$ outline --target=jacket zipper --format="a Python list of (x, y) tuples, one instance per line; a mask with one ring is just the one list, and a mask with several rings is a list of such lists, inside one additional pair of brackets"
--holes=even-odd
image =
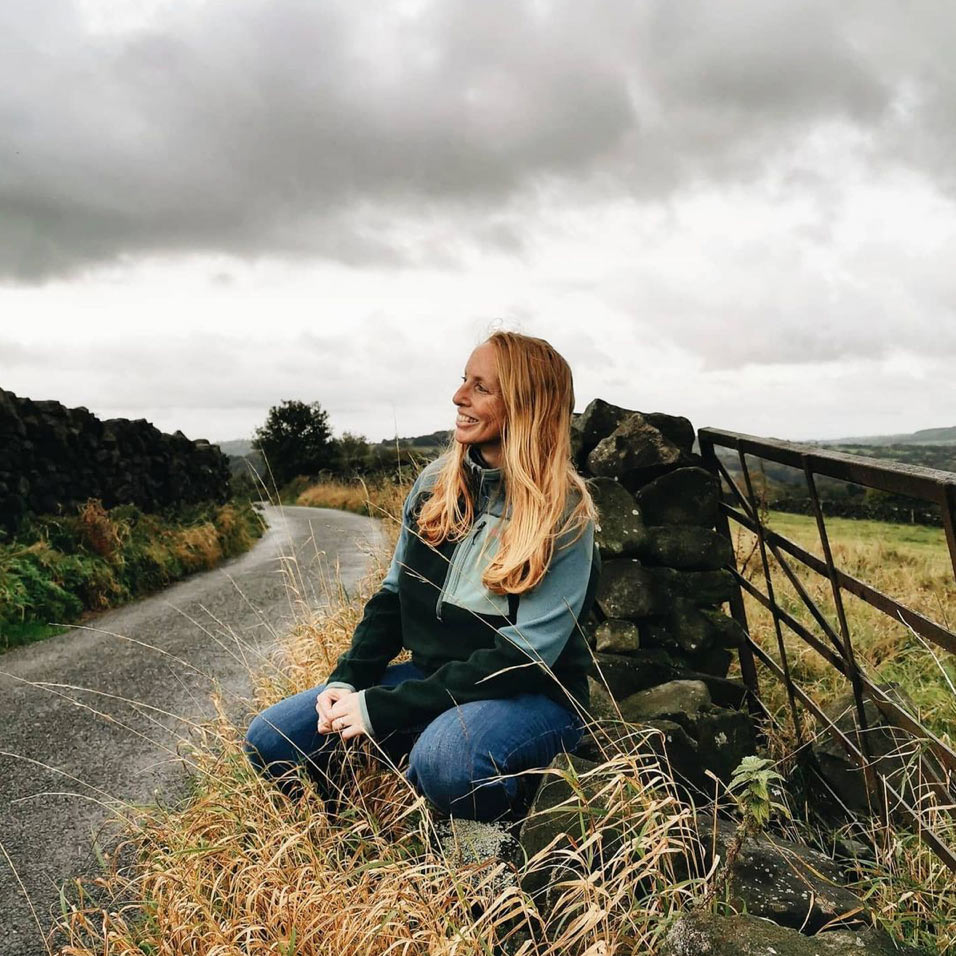
[[(444, 585), (440, 591), (436, 607), (436, 618), (441, 621), (441, 607), (444, 599), (444, 595), (456, 585), (460, 579), (462, 571), (460, 561), (457, 570), (455, 566), (456, 559), (465, 546), (465, 541), (461, 540), (456, 546), (450, 559), (449, 566)], [(470, 541), (467, 546), (469, 553), (476, 543), (481, 531), (486, 524), (487, 518), (482, 518), (473, 528), (470, 534)], [(452, 581), (452, 573), (456, 573), (454, 578)]]

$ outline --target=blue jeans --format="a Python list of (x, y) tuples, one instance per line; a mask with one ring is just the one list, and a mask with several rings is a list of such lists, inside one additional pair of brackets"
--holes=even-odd
[[(374, 740), (396, 765), (404, 754), (409, 757), (405, 778), (441, 812), (452, 816), (487, 821), (514, 817), (526, 811), (539, 775), (513, 776), (547, 766), (560, 751), (573, 751), (580, 741), (584, 727), (577, 713), (544, 695), (526, 693), (511, 698), (474, 701), (450, 708), (430, 721)], [(247, 733), (244, 748), (254, 767), (291, 795), (298, 791), (293, 769), (302, 764), (326, 796), (343, 750), (358, 737), (344, 743), (338, 733), (318, 733), (315, 703), (324, 683), (274, 704), (253, 719)], [(426, 676), (412, 661), (388, 666), (380, 684), (393, 687), (405, 680)]]

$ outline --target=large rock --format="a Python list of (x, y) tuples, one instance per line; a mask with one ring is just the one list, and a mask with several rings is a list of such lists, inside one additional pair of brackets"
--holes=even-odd
[(625, 720), (633, 722), (656, 718), (675, 719), (675, 715), (682, 718), (696, 713), (711, 702), (710, 694), (705, 684), (699, 681), (675, 680), (636, 693), (629, 696), (620, 702), (621, 713)]
[(618, 720), (602, 721), (592, 727), (575, 750), (575, 754), (596, 763), (602, 763), (621, 753), (652, 756), (683, 791), (683, 796), (698, 797), (704, 788), (705, 780), (697, 743), (679, 723), (661, 718), (654, 718), (635, 723), (622, 722)]
[(719, 677), (726, 677), (733, 659), (732, 654), (724, 648), (716, 646), (712, 646), (697, 654), (687, 655), (684, 659), (690, 669), (706, 674)]
[[(679, 598), (687, 599), (697, 606), (718, 605), (728, 601), (737, 589), (736, 580), (729, 570), (697, 571), (684, 571), (661, 567), (644, 569), (648, 576), (658, 582), (659, 586), (670, 596), (670, 603)], [(630, 615), (618, 615), (626, 617)]]
[(696, 432), (691, 422), (683, 416), (675, 416), (658, 412), (643, 413), (645, 420), (660, 431), (668, 440), (676, 446), (686, 455), (693, 455), (693, 446), (696, 440)]
[(736, 580), (728, 570), (698, 571), (685, 571), (662, 567), (645, 568), (637, 558), (607, 561), (603, 566), (595, 600), (604, 617), (639, 621), (646, 618), (671, 614), (681, 600), (697, 607), (719, 605), (729, 600), (737, 588)]
[(593, 720), (619, 720), (618, 709), (613, 699), (603, 684), (592, 676), (588, 676), (588, 682), (590, 698), (590, 715)]
[(644, 569), (638, 560), (633, 558), (609, 561), (603, 564), (596, 595), (596, 602), (602, 614), (607, 618), (637, 620), (645, 617), (666, 613), (671, 603), (671, 597), (666, 583), (648, 569)]
[(592, 720), (575, 753), (590, 760), (602, 762), (617, 753), (648, 749), (667, 761), (678, 782), (692, 789), (708, 789), (705, 772), (709, 771), (727, 782), (743, 757), (756, 753), (756, 737), (751, 717), (741, 711), (713, 706), (707, 686), (700, 680), (675, 680), (629, 695), (616, 704), (601, 683), (590, 678)]
[[(667, 652), (659, 649), (646, 650), (642, 649), (627, 655), (596, 653), (592, 665), (592, 672), (599, 682), (606, 683), (611, 695), (617, 700), (623, 699), (637, 692), (684, 676), (681, 668)], [(600, 674), (596, 673), (594, 669), (600, 669)]]
[(714, 528), (718, 511), (719, 483), (712, 473), (700, 467), (685, 467), (672, 471), (657, 478), (639, 490), (635, 496), (647, 526), (674, 525), (693, 525), (709, 528)]
[[(837, 918), (854, 913), (859, 922), (866, 921), (867, 911), (859, 897), (843, 885), (842, 872), (834, 861), (817, 850), (776, 837), (763, 834), (745, 839), (735, 863), (730, 888), (730, 903), (735, 909), (771, 919), (776, 923), (813, 933)], [(735, 835), (737, 826), (719, 818), (714, 829), (711, 817), (701, 817), (701, 839), (708, 857), (715, 851), (722, 859), (727, 859), (727, 850)]]
[(670, 469), (694, 463), (696, 458), (685, 448), (671, 440), (642, 414), (635, 412), (623, 420), (609, 436), (601, 440), (587, 456), (587, 465), (592, 475), (617, 479), (629, 490), (635, 490)]
[(639, 509), (632, 495), (615, 480), (608, 478), (597, 478), (589, 481), (589, 487), (599, 514), (595, 537), (602, 556), (609, 558), (617, 558), (635, 555), (646, 548), (647, 531), (643, 523)]
[[(624, 721), (636, 723), (652, 720), (665, 720), (678, 724), (696, 742), (696, 759), (699, 765), (696, 771), (709, 770), (722, 780), (729, 781), (735, 769), (743, 758), (756, 752), (757, 742), (752, 717), (742, 711), (713, 706), (707, 686), (700, 680), (676, 680), (631, 695), (618, 703)], [(685, 776), (694, 776), (693, 769), (685, 766), (680, 768)]]
[(735, 620), (724, 612), (705, 609), (700, 609), (699, 613), (703, 615), (711, 625), (714, 643), (725, 648), (738, 648), (747, 640), (747, 634), (743, 627)]
[(676, 599), (669, 615), (642, 623), (640, 627), (640, 638), (642, 646), (663, 648), (673, 651), (679, 651), (688, 655), (696, 655), (714, 645), (716, 633), (715, 625), (707, 616), (690, 601), (685, 599)]
[[(491, 881), (496, 895), (517, 884), (516, 871), (524, 860), (519, 843), (509, 830), (507, 824), (482, 822), (465, 818), (452, 818), (436, 821), (434, 831), (441, 853), (452, 867), (466, 868), (473, 864), (490, 861), (503, 863)], [(468, 876), (479, 881), (485, 879), (485, 874), (470, 869)]]
[(621, 422), (635, 412), (616, 406), (599, 399), (594, 399), (580, 416), (575, 416), (572, 421), (572, 436), (576, 451), (582, 460), (589, 454), (600, 441), (614, 432)]
[(661, 951), (661, 956), (921, 956), (920, 951), (905, 947), (897, 947), (887, 935), (871, 928), (855, 930), (844, 929), (827, 931), (811, 937), (751, 914), (719, 916), (703, 912), (693, 912), (681, 917), (669, 931)]
[(730, 540), (710, 529), (693, 526), (666, 525), (648, 528), (641, 523), (642, 536), (632, 547), (632, 552), (646, 563), (662, 565), (678, 569), (695, 570), (716, 570), (733, 564), (734, 550)]
[[(549, 891), (563, 870), (559, 856), (561, 848), (582, 844), (598, 826), (603, 830), (601, 851), (608, 860), (620, 845), (622, 828), (606, 825), (602, 813), (602, 802), (598, 795), (603, 782), (591, 778), (579, 779), (600, 765), (579, 756), (560, 753), (548, 767), (558, 773), (544, 775), (528, 815), (522, 824), (517, 838), (527, 862), (553, 843), (555, 851), (531, 866), (526, 866), (521, 879), (521, 888), (532, 897), (541, 912), (549, 912), (557, 898)], [(577, 780), (583, 799), (578, 796), (565, 775)]]
[(753, 720), (747, 712), (710, 705), (702, 708), (692, 715), (686, 728), (697, 743), (702, 766), (714, 773), (722, 781), (729, 782), (736, 768), (744, 757), (755, 754), (757, 749), (756, 731)]
[(700, 672), (686, 671), (681, 676), (686, 679), (700, 680), (708, 687), (713, 703), (717, 706), (732, 709), (740, 709), (744, 707), (749, 693), (745, 684), (740, 679), (734, 678), (721, 677)]

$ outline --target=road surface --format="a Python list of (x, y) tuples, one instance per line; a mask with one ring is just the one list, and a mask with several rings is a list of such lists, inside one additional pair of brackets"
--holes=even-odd
[[(0, 956), (29, 956), (47, 951), (29, 905), (12, 869), (20, 876), (46, 932), (59, 908), (59, 887), (74, 876), (98, 870), (93, 837), (108, 843), (111, 828), (101, 829), (111, 812), (97, 801), (104, 796), (139, 803), (181, 795), (187, 772), (175, 751), (176, 740), (188, 734), (176, 716), (192, 720), (213, 714), (211, 694), (219, 684), (229, 716), (245, 721), (251, 713), (249, 667), (255, 669), (293, 622), (304, 601), (311, 608), (330, 605), (326, 583), (336, 570), (345, 589), (354, 589), (368, 567), (370, 552), (382, 542), (377, 521), (359, 515), (323, 509), (265, 506), (269, 529), (251, 551), (145, 599), (95, 617), (83, 627), (0, 655)], [(150, 704), (172, 716), (128, 704), (124, 700)]]

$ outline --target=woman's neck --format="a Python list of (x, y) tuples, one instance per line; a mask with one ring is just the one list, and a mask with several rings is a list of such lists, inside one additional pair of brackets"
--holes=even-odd
[(501, 459), (501, 448), (500, 443), (495, 443), (491, 445), (475, 445), (471, 446), (473, 457), (476, 462), (483, 467), (492, 469), (496, 469), (500, 467)]

